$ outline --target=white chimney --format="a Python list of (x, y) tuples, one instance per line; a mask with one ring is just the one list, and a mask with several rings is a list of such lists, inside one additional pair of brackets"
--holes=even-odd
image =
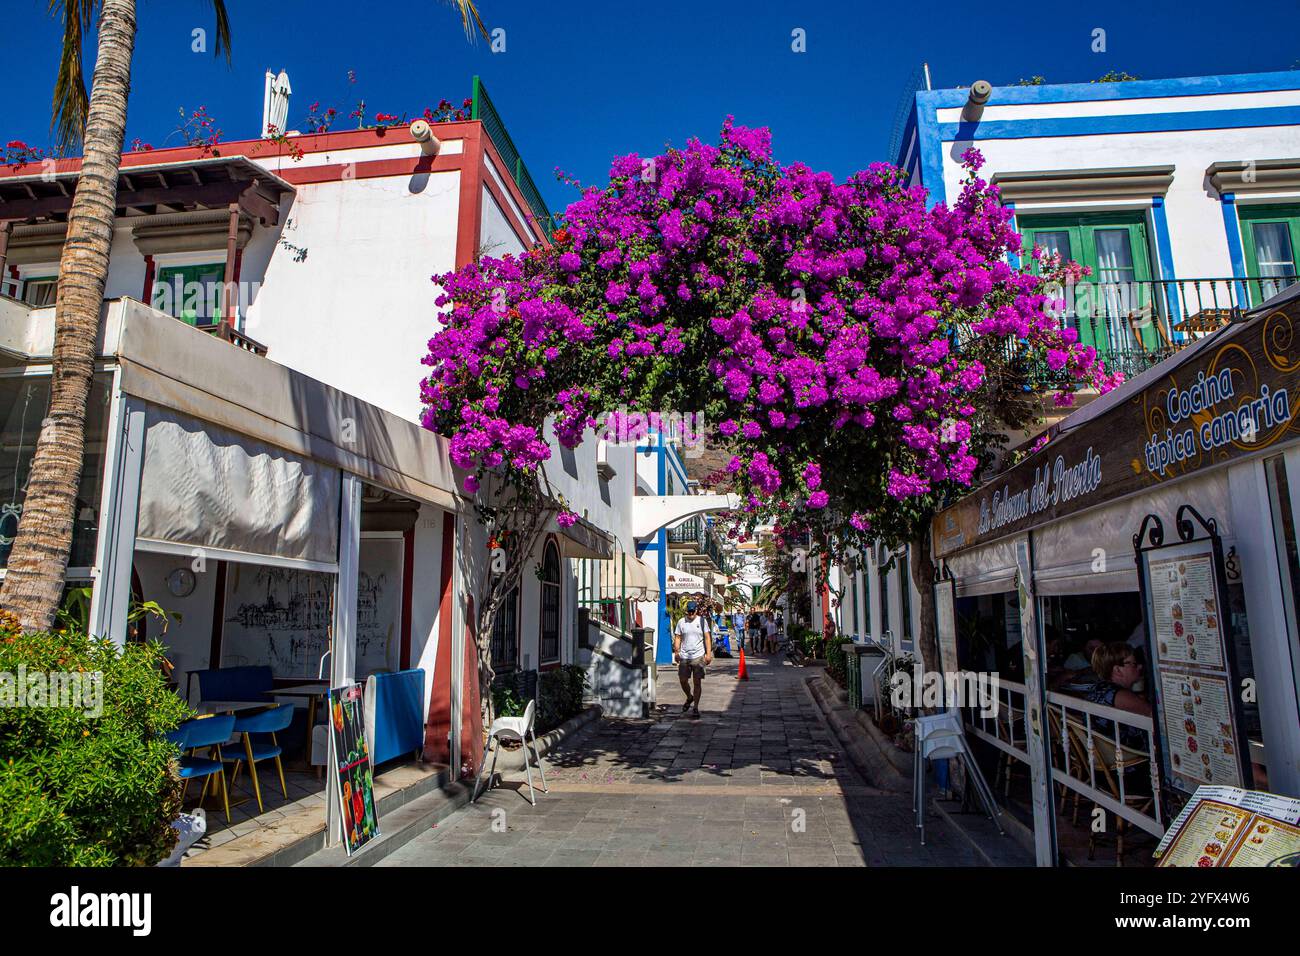
[(288, 133), (287, 122), (290, 95), (292, 92), (287, 72), (282, 70), (277, 76), (268, 70), (265, 75), (264, 104), (263, 113), (262, 138), (268, 138), (273, 135), (272, 127), (281, 135)]

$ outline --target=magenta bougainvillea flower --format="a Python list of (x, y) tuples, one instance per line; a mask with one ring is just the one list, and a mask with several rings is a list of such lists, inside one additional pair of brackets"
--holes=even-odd
[[(900, 533), (941, 499), (972, 484), (1001, 424), (1016, 415), (1013, 397), (1052, 384), (1066, 401), (1074, 386), (1114, 387), (1096, 355), (1053, 317), (1042, 275), (1015, 268), (1007, 260), (1022, 247), (994, 188), (977, 175), (983, 158), (973, 149), (964, 156), (969, 175), (956, 201), (928, 206), (925, 191), (892, 165), (876, 164), (842, 182), (802, 164), (780, 165), (772, 157), (769, 131), (738, 126), (728, 119), (716, 144), (694, 141), (655, 157), (628, 155), (613, 160), (608, 185), (588, 188), (567, 209), (550, 245), (499, 259), (487, 257), (440, 277), (442, 325), (428, 342), (429, 377), (422, 384), (425, 426), (447, 436), (454, 466), (472, 472), (502, 466), (530, 472), (549, 459), (548, 437), (574, 448), (605, 413), (619, 408), (697, 413), (731, 456), (722, 476), (742, 497), (747, 522), (776, 517), (790, 534), (810, 524), (888, 535)], [(1041, 274), (1041, 257), (1027, 260)]]

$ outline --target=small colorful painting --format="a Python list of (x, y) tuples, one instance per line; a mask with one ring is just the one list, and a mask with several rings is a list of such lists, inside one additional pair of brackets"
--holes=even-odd
[(337, 783), (346, 849), (349, 856), (379, 834), (373, 791), (372, 767), (366, 739), (362, 684), (356, 684), (329, 690), (330, 732), (333, 740), (337, 774)]

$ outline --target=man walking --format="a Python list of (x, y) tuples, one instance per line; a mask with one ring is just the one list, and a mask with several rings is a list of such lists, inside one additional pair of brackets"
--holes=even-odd
[(679, 668), (679, 679), (686, 698), (682, 713), (698, 718), (701, 684), (705, 674), (705, 668), (712, 662), (712, 647), (711, 632), (697, 612), (697, 603), (693, 601), (687, 603), (685, 616), (678, 622), (673, 635), (673, 652)]

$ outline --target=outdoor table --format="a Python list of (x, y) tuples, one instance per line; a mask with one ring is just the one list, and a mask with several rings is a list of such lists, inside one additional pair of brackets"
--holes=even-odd
[(245, 711), (270, 707), (273, 704), (263, 701), (206, 700), (199, 703), (195, 709), (199, 713), (204, 715), (223, 714), (233, 714)]
[(307, 713), (306, 735), (303, 753), (303, 761), (305, 765), (310, 766), (311, 753), (311, 736), (316, 713), (317, 701), (325, 697), (328, 692), (328, 681), (310, 681), (299, 684), (272, 688), (269, 693), (273, 696), (304, 697), (308, 700)]

